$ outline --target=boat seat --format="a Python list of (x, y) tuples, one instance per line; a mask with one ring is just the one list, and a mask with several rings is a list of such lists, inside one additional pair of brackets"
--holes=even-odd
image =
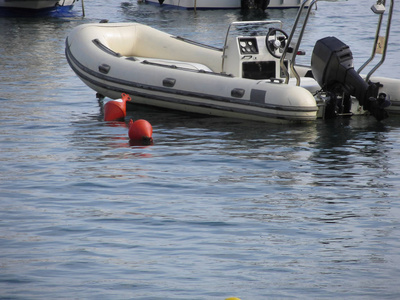
[(173, 60), (163, 59), (153, 58), (139, 57), (135, 56), (134, 59), (142, 62), (146, 61), (149, 63), (158, 64), (168, 66), (175, 66), (178, 68), (182, 68), (199, 71), (213, 72), (210, 68), (205, 65), (198, 63), (189, 62)]

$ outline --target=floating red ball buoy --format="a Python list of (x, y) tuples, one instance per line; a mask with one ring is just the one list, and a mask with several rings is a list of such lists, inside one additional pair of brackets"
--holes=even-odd
[(104, 120), (107, 121), (112, 121), (120, 119), (123, 119), (126, 115), (126, 102), (131, 100), (131, 98), (128, 94), (122, 93), (124, 94), (121, 94), (122, 99), (112, 100), (110, 101), (105, 104), (104, 109)]
[(153, 130), (151, 125), (148, 121), (141, 119), (134, 121), (131, 118), (129, 125), (129, 136), (130, 140), (135, 141), (141, 141), (141, 142), (150, 144), (153, 140), (152, 136)]

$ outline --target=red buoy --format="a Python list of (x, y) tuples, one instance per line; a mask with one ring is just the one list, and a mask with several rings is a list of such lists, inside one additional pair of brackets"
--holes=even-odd
[(153, 140), (152, 135), (153, 130), (151, 125), (148, 121), (141, 119), (134, 121), (131, 118), (129, 125), (129, 136), (130, 140), (135, 141), (140, 141), (144, 143), (152, 143)]
[(127, 101), (131, 101), (131, 97), (127, 94), (123, 93), (121, 95), (122, 99), (112, 100), (110, 101), (105, 104), (104, 109), (104, 120), (107, 121), (112, 121), (120, 119), (123, 119), (126, 115), (126, 103)]

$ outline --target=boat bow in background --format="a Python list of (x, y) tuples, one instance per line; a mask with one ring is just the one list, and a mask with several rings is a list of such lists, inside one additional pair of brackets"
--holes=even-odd
[(10, 14), (11, 15), (16, 15), (31, 16), (50, 13), (57, 10), (68, 10), (72, 9), (76, 0), (0, 0), (0, 12), (4, 15)]
[[(261, 0), (257, 2), (253, 0), (249, 1), (243, 0), (146, 0), (148, 3), (180, 8), (189, 9), (227, 9), (250, 8), (257, 7), (265, 9), (275, 9), (298, 8), (301, 6), (303, 0)], [(311, 1), (312, 0), (307, 0), (307, 6)]]

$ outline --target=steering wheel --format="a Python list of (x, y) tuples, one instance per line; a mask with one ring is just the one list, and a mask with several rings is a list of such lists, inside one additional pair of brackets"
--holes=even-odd
[[(287, 43), (288, 37), (287, 33), (280, 29), (276, 28), (271, 28), (266, 36), (266, 41), (265, 39), (266, 46), (269, 52), (272, 56), (276, 58), (280, 58), (285, 48)], [(279, 54), (276, 53), (277, 50), (279, 50)], [(278, 35), (279, 32), (282, 35)]]

